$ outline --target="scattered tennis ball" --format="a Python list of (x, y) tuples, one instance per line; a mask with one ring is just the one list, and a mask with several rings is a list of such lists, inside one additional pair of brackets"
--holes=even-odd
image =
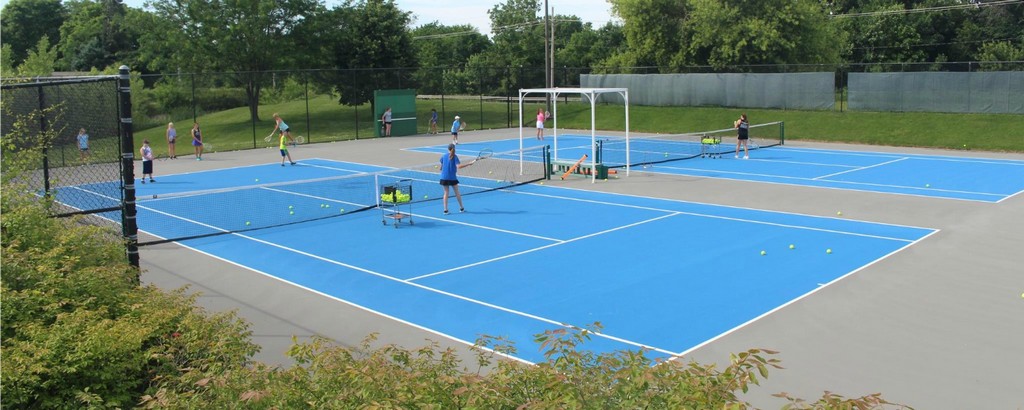
[(829, 254), (833, 253), (831, 252), (833, 251), (829, 248), (830, 249), (826, 249), (826, 253)]
[(540, 185), (544, 185), (544, 182), (539, 182)]
[(768, 253), (767, 252), (763, 250), (759, 253), (763, 256), (764, 256)]
[(789, 249), (795, 249), (795, 245), (794, 244), (790, 244), (789, 247)]
[(328, 204), (324, 204), (325, 209), (326, 208), (328, 208), (331, 206)]
[(665, 154), (664, 152), (664, 156), (667, 157), (670, 155), (666, 152)]
[(292, 215), (294, 214), (294, 211), (289, 211), (289, 214)]
[(428, 195), (424, 195), (424, 199), (428, 199), (430, 197)]
[(930, 188), (930, 184), (925, 184), (926, 189), (927, 188)]
[(245, 224), (246, 226), (250, 226), (251, 224), (251, 222), (250, 221), (246, 221)]
[(343, 213), (346, 211), (344, 209), (340, 209), (340, 212), (338, 213)]
[(839, 216), (843, 215), (842, 214), (842, 213), (841, 211), (837, 211), (836, 215), (837, 214)]
[(259, 182), (259, 178), (255, 178), (255, 182)]
[(488, 174), (493, 174), (493, 171), (488, 171)]
[(289, 209), (293, 209), (293, 206), (291, 205), (288, 206)]

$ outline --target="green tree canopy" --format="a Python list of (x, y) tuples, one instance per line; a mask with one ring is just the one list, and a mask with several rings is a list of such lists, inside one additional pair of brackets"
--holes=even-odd
[(624, 21), (624, 30), (628, 48), (607, 60), (608, 65), (629, 66), (655, 66), (666, 72), (675, 72), (685, 66), (710, 65), (717, 69), (733, 66), (763, 64), (790, 64), (835, 63), (839, 62), (844, 43), (842, 34), (833, 27), (820, 2), (812, 0), (688, 0), (683, 2), (671, 0), (611, 0), (614, 12)]
[(147, 37), (146, 41), (173, 55), (166, 63), (188, 71), (199, 72), (223, 71), (237, 73), (236, 80), (244, 86), (252, 118), (258, 120), (259, 97), (266, 72), (278, 69), (293, 68), (303, 51), (296, 47), (295, 28), (308, 19), (316, 19), (324, 9), (317, 0), (221, 0), (199, 1), (154, 0), (148, 4), (154, 9), (157, 18), (168, 22), (164, 29)]
[(129, 9), (119, 0), (83, 0), (70, 2), (68, 6), (68, 18), (60, 28), (61, 37), (57, 47), (62, 57), (60, 66), (77, 71), (88, 71), (92, 69), (103, 69), (110, 66), (131, 63), (123, 59), (133, 54), (137, 48), (137, 35), (126, 25), (126, 19)]
[(334, 79), (335, 88), (341, 94), (340, 103), (346, 105), (359, 105), (372, 100), (374, 90), (378, 89), (408, 87), (412, 85), (412, 70), (417, 64), (408, 26), (411, 20), (411, 13), (400, 10), (394, 0), (364, 0), (354, 3), (350, 0), (332, 10), (330, 17), (334, 33), (331, 39), (330, 59), (334, 68), (351, 70), (342, 78)]
[(53, 45), (61, 38), (60, 29), (64, 22), (67, 13), (60, 0), (12, 0), (4, 6), (0, 18), (0, 37), (5, 45), (10, 45), (12, 53), (12, 65), (20, 64), (27, 56), (30, 49), (36, 47), (40, 38), (47, 35)]

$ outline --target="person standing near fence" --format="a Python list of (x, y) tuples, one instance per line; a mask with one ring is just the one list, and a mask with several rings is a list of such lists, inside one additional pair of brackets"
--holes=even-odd
[(387, 107), (381, 118), (383, 124), (384, 130), (383, 136), (390, 137), (391, 133), (392, 123), (392, 111), (391, 107)]
[(431, 108), (431, 117), (429, 123), (429, 134), (438, 134), (438, 114), (436, 109)]
[(458, 134), (462, 126), (460, 119), (460, 116), (456, 115), (453, 122), (451, 129), (452, 137), (453, 137), (452, 144), (458, 145)]
[(198, 122), (195, 122), (192, 130), (192, 134), (193, 138), (192, 142), (195, 152), (196, 160), (202, 161), (203, 144), (201, 131)]
[(83, 162), (87, 161), (89, 157), (89, 136), (84, 128), (80, 128), (77, 138), (78, 147), (80, 151), (80, 160)]
[(145, 184), (146, 175), (149, 175), (149, 182), (153, 183), (155, 180), (153, 177), (153, 161), (154, 157), (152, 147), (151, 149), (149, 139), (143, 141), (142, 147), (140, 148), (140, 152), (142, 159), (143, 169), (142, 174), (141, 183)]
[(280, 132), (279, 141), (279, 148), (281, 156), (281, 166), (284, 166), (284, 162), (286, 158), (291, 165), (295, 165), (296, 161), (293, 161), (287, 146), (295, 141), (291, 135), (290, 128), (283, 120), (278, 113), (274, 113), (273, 117), (275, 120), (275, 127), (271, 134), (272, 135), (277, 132)]
[(173, 122), (169, 122), (167, 127), (166, 134), (167, 141), (168, 145), (168, 158), (172, 159), (176, 159), (176, 139), (177, 135), (176, 130), (174, 127)]
[(749, 159), (748, 143), (749, 135), (748, 133), (749, 129), (749, 123), (746, 115), (744, 112), (734, 123), (734, 127), (738, 129), (736, 150), (734, 157), (739, 159), (739, 153), (741, 145), (742, 145), (744, 153), (744, 159)]

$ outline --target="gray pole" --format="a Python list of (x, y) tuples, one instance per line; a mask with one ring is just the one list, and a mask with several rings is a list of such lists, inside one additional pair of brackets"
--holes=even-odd
[[(549, 40), (550, 36), (549, 32), (550, 24), (548, 0), (544, 0), (544, 11), (545, 15), (544, 22), (544, 49), (545, 59), (544, 66), (545, 88), (551, 88), (550, 77), (548, 70), (550, 65), (549, 56), (549, 49), (550, 45)], [(545, 93), (546, 106), (545, 110), (550, 112), (551, 106), (551, 94)]]
[[(137, 268), (141, 265), (138, 249), (138, 228), (136, 218), (136, 197), (134, 185), (134, 150), (130, 80), (129, 69), (125, 64), (119, 68), (119, 76), (118, 85), (120, 105), (119, 113), (121, 126), (120, 140), (121, 144), (121, 157), (123, 201), (122, 222), (123, 235), (127, 241), (126, 246), (127, 256), (130, 264)], [(136, 277), (136, 281), (138, 284), (140, 278)]]

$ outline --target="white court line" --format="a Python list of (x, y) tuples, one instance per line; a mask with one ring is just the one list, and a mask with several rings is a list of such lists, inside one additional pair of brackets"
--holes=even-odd
[[(948, 190), (933, 188), (924, 188), (911, 186), (835, 180), (819, 180), (815, 178), (799, 177), (769, 174), (751, 173), (720, 170), (660, 165), (656, 167), (673, 170), (690, 171), (695, 173), (682, 173), (662, 172), (647, 170), (636, 170), (640, 172), (657, 173), (667, 175), (681, 175), (710, 178), (735, 180), (748, 182), (771, 183), (807, 187), (837, 189), (877, 193), (935, 198), (934, 194), (930, 195), (901, 192), (891, 192), (875, 191), (864, 189), (857, 189), (853, 187), (832, 187), (783, 182), (743, 179), (739, 177), (728, 177), (708, 175), (708, 173), (771, 178), (786, 180), (823, 182), (825, 183), (874, 187), (905, 189), (919, 191), (928, 191), (998, 197), (1004, 197), (1006, 194), (972, 191)], [(940, 198), (980, 202), (992, 202), (972, 199), (949, 197)]]
[[(646, 210), (716, 219), (728, 220), (749, 223), (804, 230), (832, 233), (878, 239), (907, 242), (909, 239), (873, 235), (855, 232), (826, 229), (810, 226), (785, 224), (767, 221), (732, 217), (701, 213), (658, 208), (602, 201), (537, 193), (517, 191), (509, 191), (513, 193), (552, 198), (605, 205)], [(892, 226), (901, 226), (899, 225), (889, 225)]]
[(565, 244), (624, 229), (674, 216), (679, 214), (677, 211), (669, 214), (609, 229), (546, 245), (498, 257), (448, 269), (407, 279), (409, 281), (414, 281), (450, 272), (509, 258)]
[(903, 157), (873, 165), (860, 167), (831, 174), (829, 174), (813, 178), (811, 180), (817, 180), (847, 173), (852, 172), (860, 171), (877, 167), (894, 163), (903, 161), (909, 159), (909, 157)]
[(821, 284), (808, 292), (760, 315), (730, 329), (716, 336), (677, 354), (671, 360), (684, 356), (702, 347), (722, 338), (774, 313), (807, 297), (858, 272), (867, 268), (915, 244), (926, 239), (940, 231), (936, 229), (932, 232), (868, 263), (825, 284)]
[(405, 213), (411, 216), (417, 218), (434, 220), (481, 229), (521, 236), (544, 240), (554, 242), (565, 242), (562, 239), (552, 238), (521, 232), (486, 226), (484, 225), (475, 224), (437, 217), (414, 213)]
[[(328, 263), (348, 268), (387, 280), (410, 286), (488, 308), (538, 321), (562, 328), (577, 328), (579, 327), (525, 312), (490, 303), (434, 288), (367, 269), (348, 264), (314, 254), (238, 233), (231, 233), (233, 235), (269, 246), (277, 248)], [(618, 342), (639, 348), (652, 350), (667, 354), (674, 354), (667, 350), (645, 345), (625, 339), (602, 333), (592, 332), (594, 336)]]
[[(187, 222), (210, 228), (235, 236), (318, 260), (375, 276), (388, 280), (415, 287), (424, 290), (482, 306), (546, 323), (561, 328), (581, 328), (578, 326), (572, 325), (498, 305), (467, 297), (398, 278), (371, 270), (363, 268), (271, 242), (249, 236), (241, 233), (232, 232), (197, 221), (150, 208), (145, 206), (139, 206), (145, 209)], [(645, 345), (604, 333), (592, 332), (595, 336), (629, 345), (638, 348), (651, 350), (671, 355), (673, 352), (663, 349)], [(612, 229), (604, 232), (621, 229), (634, 225), (664, 218), (672, 215), (666, 215), (660, 217)], [(603, 233), (599, 232), (585, 236), (588, 237)], [(584, 237), (572, 239), (575, 240), (583, 239)], [(558, 245), (553, 243), (547, 247)], [(461, 339), (451, 338), (455, 340)]]
[(884, 152), (862, 151), (847, 151), (809, 148), (803, 148), (783, 147), (786, 151), (818, 154), (855, 156), (866, 157), (884, 157), (889, 158), (902, 157), (906, 157), (917, 160), (923, 160), (955, 162), (978, 163), (1000, 165), (1005, 165), (1024, 166), (1024, 161), (1012, 159), (961, 157), (925, 154), (889, 153)]

